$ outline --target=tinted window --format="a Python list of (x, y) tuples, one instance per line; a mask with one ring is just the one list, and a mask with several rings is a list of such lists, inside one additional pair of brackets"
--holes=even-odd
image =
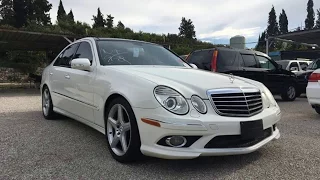
[(299, 71), (299, 67), (297, 62), (292, 62), (289, 67), (289, 69), (290, 71), (292, 67), (296, 67)]
[(218, 52), (218, 62), (219, 66), (233, 66), (235, 64), (237, 55), (239, 53), (236, 51), (220, 50)]
[(91, 47), (89, 43), (87, 42), (82, 42), (79, 46), (79, 47), (74, 57), (74, 59), (77, 58), (85, 58), (89, 59), (92, 64), (93, 57)]
[(213, 54), (213, 50), (202, 50), (204, 51), (199, 51), (193, 52), (187, 60), (190, 63), (197, 65), (198, 68), (201, 69), (207, 70), (211, 70), (211, 62)]
[(63, 53), (62, 52), (59, 58), (58, 58), (54, 64), (56, 66), (70, 67), (70, 62), (73, 56), (75, 51), (78, 46), (78, 43), (72, 45), (68, 47), (67, 48)]
[(308, 66), (308, 63), (304, 62), (300, 62), (300, 66), (302, 70), (306, 70)]
[(102, 40), (97, 41), (99, 56), (100, 61), (101, 65), (152, 65), (175, 66), (179, 66), (184, 67), (186, 66), (182, 59), (178, 56), (173, 53), (162, 46), (157, 45), (149, 43), (134, 41)]
[(268, 58), (261, 56), (257, 56), (258, 59), (260, 64), (261, 68), (264, 68), (272, 70), (276, 69), (276, 68)]
[(255, 59), (254, 55), (242, 54), (242, 57), (244, 62), (244, 66), (247, 67), (257, 68), (257, 66), (258, 68), (257, 63)]
[(276, 62), (282, 66), (282, 69), (286, 69), (289, 63), (289, 61), (278, 61)]

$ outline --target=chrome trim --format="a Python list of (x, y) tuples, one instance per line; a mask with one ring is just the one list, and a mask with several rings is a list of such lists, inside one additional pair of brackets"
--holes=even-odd
[[(262, 97), (257, 95), (250, 95), (246, 96), (246, 93), (258, 93), (258, 91), (261, 95), (261, 91), (257, 88), (220, 88), (218, 89), (211, 89), (207, 91), (207, 95), (212, 106), (216, 113), (222, 116), (237, 117), (250, 117), (255, 115), (258, 114), (263, 111), (263, 102)], [(228, 106), (233, 107), (246, 107), (249, 109), (230, 109), (226, 108), (222, 109), (218, 109), (217, 107), (226, 107), (229, 105), (215, 105), (215, 102), (220, 103), (218, 102), (225, 103), (229, 101), (214, 101), (211, 95), (214, 94), (218, 95), (221, 94), (229, 94), (231, 93), (240, 93), (244, 95), (242, 96), (228, 96), (224, 97), (224, 99), (233, 98), (243, 98), (246, 100), (239, 100), (231, 101), (229, 102), (236, 103), (245, 103), (247, 104), (239, 105), (233, 105), (231, 104)], [(248, 111), (249, 114), (245, 114), (225, 113), (221, 112), (220, 110), (224, 111), (224, 110), (236, 112), (241, 112)], [(249, 106), (253, 106), (261, 104), (261, 106), (255, 107), (251, 109), (250, 110)], [(253, 113), (249, 112), (252, 111), (259, 109), (260, 108), (262, 109), (258, 111)], [(257, 101), (256, 103), (252, 104), (249, 105), (248, 102), (252, 102), (253, 101)], [(248, 99), (246, 98), (251, 98), (249, 97), (257, 97), (257, 99)], [(216, 97), (217, 100), (221, 97)], [(220, 98), (223, 99), (223, 97)]]

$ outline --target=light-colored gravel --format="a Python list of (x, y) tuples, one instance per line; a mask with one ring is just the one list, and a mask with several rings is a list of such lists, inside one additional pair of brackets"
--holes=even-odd
[(222, 157), (206, 157), (193, 160), (163, 160), (152, 158), (147, 158), (139, 163), (127, 164), (121, 164), (113, 160), (107, 149), (105, 138), (102, 134), (76, 121), (65, 118), (53, 121), (46, 120), (42, 117), (41, 108), (41, 99), (38, 93), (29, 92), (0, 93), (0, 179), (110, 179), (239, 179), (320, 179), (320, 117), (308, 104), (306, 98), (299, 98), (294, 102), (278, 102), (282, 110), (283, 118), (278, 126), (282, 134), (281, 139), (270, 143), (255, 153), (246, 155)]

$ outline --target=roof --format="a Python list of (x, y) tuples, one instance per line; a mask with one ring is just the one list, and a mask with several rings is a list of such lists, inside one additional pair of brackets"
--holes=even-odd
[(291, 32), (284, 34), (276, 36), (274, 37), (282, 39), (289, 40), (301, 43), (314, 44), (318, 44), (316, 45), (320, 46), (320, 29), (315, 29), (311, 30), (306, 30)]
[(0, 50), (6, 51), (7, 50), (16, 50), (39, 51), (45, 51), (47, 50), (58, 51), (62, 50), (65, 46), (69, 44), (68, 40), (74, 41), (77, 37), (73, 35), (55, 34), (44, 33), (38, 32), (23, 31), (6, 29), (0, 29)]

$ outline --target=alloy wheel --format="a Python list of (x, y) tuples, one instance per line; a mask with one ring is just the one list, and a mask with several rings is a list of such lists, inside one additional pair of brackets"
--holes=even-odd
[(130, 145), (131, 137), (131, 130), (130, 119), (128, 114), (126, 110), (123, 106), (119, 104), (115, 104), (110, 110), (108, 115), (107, 124), (107, 133), (108, 141), (112, 150), (115, 154), (119, 156), (123, 156), (127, 151)]
[(47, 116), (49, 115), (50, 105), (50, 99), (49, 90), (47, 89), (46, 88), (43, 92), (42, 99), (42, 103), (43, 109), (42, 107), (44, 115)]
[(291, 99), (293, 99), (295, 97), (296, 93), (295, 88), (293, 86), (289, 86), (287, 93), (288, 97)]

